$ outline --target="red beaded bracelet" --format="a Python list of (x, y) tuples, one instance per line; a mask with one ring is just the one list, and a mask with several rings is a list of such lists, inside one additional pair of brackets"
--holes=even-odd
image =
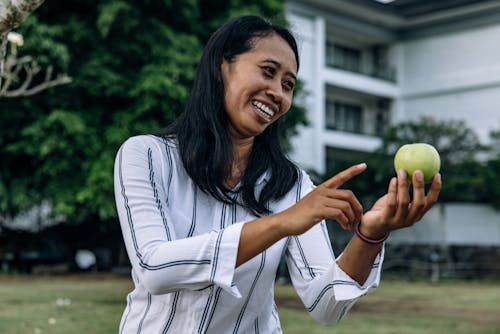
[(361, 233), (360, 228), (361, 223), (358, 223), (355, 228), (355, 232), (358, 237), (365, 242), (371, 244), (378, 244), (382, 243), (388, 238), (390, 233), (389, 232), (383, 237), (377, 240), (369, 238), (365, 236)]

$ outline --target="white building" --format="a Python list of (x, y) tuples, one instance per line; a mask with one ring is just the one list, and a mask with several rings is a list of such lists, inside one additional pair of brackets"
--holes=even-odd
[[(500, 129), (500, 0), (397, 0), (393, 1), (357, 0), (287, 0), (288, 18), (298, 39), (301, 56), (300, 78), (304, 83), (307, 94), (306, 105), (310, 125), (302, 129), (292, 142), (292, 158), (305, 168), (322, 174), (329, 170), (330, 162), (343, 157), (359, 158), (371, 152), (380, 145), (380, 135), (388, 124), (429, 116), (442, 120), (464, 120), (467, 126), (475, 131), (483, 143), (488, 143), (490, 130)], [(438, 205), (418, 224), (412, 228), (394, 232), (389, 243), (471, 246), (500, 246), (500, 214), (488, 206), (459, 203)]]
[(474, 130), (485, 144), (489, 139), (489, 131), (500, 128), (500, 1), (492, 0), (402, 0), (390, 1), (358, 0), (287, 0), (288, 17), (298, 38), (301, 55), (300, 77), (303, 81), (308, 95), (306, 102), (310, 126), (301, 129), (300, 134), (294, 138), (292, 157), (305, 168), (321, 173), (326, 172), (329, 158), (371, 152), (380, 144), (380, 134), (388, 124), (430, 115), (438, 119), (464, 119), (467, 126)]

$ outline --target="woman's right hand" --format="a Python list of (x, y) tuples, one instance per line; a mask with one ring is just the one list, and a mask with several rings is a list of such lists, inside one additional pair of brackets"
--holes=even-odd
[(352, 178), (360, 174), (366, 170), (366, 164), (362, 163), (344, 170), (318, 186), (295, 204), (289, 208), (277, 214), (281, 225), (281, 231), (284, 236), (297, 235), (302, 234), (321, 221), (325, 219), (335, 219), (344, 229), (353, 230), (356, 221), (361, 221), (363, 210), (361, 204), (350, 190), (338, 188)]

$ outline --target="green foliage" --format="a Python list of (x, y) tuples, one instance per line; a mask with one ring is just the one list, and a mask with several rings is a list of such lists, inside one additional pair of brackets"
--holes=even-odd
[[(42, 66), (55, 65), (55, 72), (66, 71), (73, 79), (71, 84), (54, 88), (28, 98), (0, 100), (0, 216), (11, 216), (47, 200), (52, 204), (54, 215), (63, 215), (68, 222), (112, 221), (116, 218), (113, 189), (113, 165), (116, 152), (123, 141), (133, 135), (155, 132), (169, 123), (182, 108), (189, 93), (196, 66), (204, 45), (211, 33), (229, 18), (241, 14), (258, 14), (284, 22), (283, 0), (227, 0), (203, 1), (143, 0), (139, 1), (105, 0), (98, 2), (86, 0), (65, 1), (53, 0), (44, 3), (17, 29), (25, 38), (25, 46), (18, 48), (18, 55), (32, 54)], [(286, 122), (285, 136), (290, 136), (297, 124), (305, 122), (304, 110), (298, 107), (289, 113)]]
[(486, 186), (487, 184), (487, 189), (488, 202), (492, 204), (496, 209), (500, 209), (500, 144), (500, 128), (495, 130), (490, 133), (491, 143), (490, 149), (493, 156), (486, 163), (486, 167), (484, 171), (484, 176)]
[(457, 163), (474, 157), (475, 154), (487, 148), (481, 144), (475, 132), (466, 126), (465, 122), (461, 120), (442, 120), (440, 121), (430, 117), (423, 117), (418, 120), (402, 122), (394, 126), (390, 127), (383, 137), (383, 152), (394, 154), (399, 147), (407, 143), (418, 142), (422, 142), (434, 145), (440, 154), (444, 167), (448, 164)]
[(133, 7), (125, 1), (113, 1), (115, 2), (104, 3), (100, 5), (99, 11), (99, 15), (96, 24), (99, 31), (102, 37), (107, 37), (113, 24), (117, 21), (120, 14), (125, 15), (133, 11)]
[(286, 149), (290, 149), (290, 144), (289, 139), (298, 133), (298, 127), (308, 125), (307, 113), (305, 107), (305, 97), (307, 96), (308, 92), (304, 90), (302, 81), (298, 80), (295, 87), (294, 92), (294, 97), (292, 106), (288, 112), (283, 116), (282, 129), (282, 133), (284, 140), (284, 144)]
[[(473, 130), (467, 127), (463, 121), (455, 120), (439, 121), (429, 117), (424, 117), (414, 121), (407, 121), (392, 125), (382, 137), (382, 146), (373, 154), (352, 154), (348, 157), (340, 158), (335, 161), (335, 168), (329, 171), (326, 175), (332, 175), (349, 166), (364, 161), (368, 163), (368, 170), (360, 176), (350, 181), (346, 186), (354, 191), (365, 205), (370, 205), (377, 198), (386, 192), (389, 180), (395, 175), (393, 158), (398, 148), (403, 145), (409, 143), (423, 142), (435, 146), (441, 157), (441, 172), (443, 184), (439, 200), (443, 202), (453, 201), (487, 203), (500, 209), (500, 186), (498, 181), (500, 177), (500, 154), (491, 154), (492, 149), (499, 146), (493, 144), (490, 148), (482, 144)], [(495, 136), (499, 136), (497, 132), (492, 132), (492, 142), (495, 143)], [(491, 158), (481, 159), (481, 153)]]
[(440, 195), (440, 201), (485, 202), (485, 180), (483, 176), (484, 167), (482, 163), (477, 160), (478, 153), (487, 151), (487, 147), (482, 145), (476, 133), (461, 120), (439, 120), (429, 117), (423, 117), (415, 121), (402, 122), (389, 128), (382, 138), (383, 142), (380, 153), (389, 156), (392, 165), (392, 159), (397, 149), (404, 144), (418, 142), (428, 143), (436, 147), (441, 157), (441, 173), (444, 186)]
[(30, 15), (18, 30), (25, 36), (25, 44), (20, 48), (18, 48), (19, 53), (24, 54), (28, 54), (34, 57), (38, 63), (44, 68), (50, 65), (54, 65), (57, 68), (64, 71), (67, 69), (70, 59), (70, 52), (67, 45), (61, 40), (63, 33), (63, 28), (59, 26), (53, 26), (42, 22), (34, 15)]
[(26, 180), (21, 187), (17, 178), (6, 179), (6, 183), (13, 182), (11, 187), (12, 193), (19, 192), (31, 196), (13, 196), (13, 209), (26, 209), (34, 204), (33, 200), (50, 199), (54, 206), (55, 213), (70, 216), (74, 215), (79, 205), (74, 195), (75, 190), (80, 186), (84, 178), (74, 171), (84, 170), (89, 161), (79, 159), (90, 155), (98, 147), (97, 136), (92, 134), (93, 130), (89, 128), (81, 116), (73, 111), (59, 110), (54, 110), (44, 118), (39, 118), (23, 128), (17, 140), (5, 147), (5, 152), (13, 157), (25, 157), (27, 163), (33, 167), (23, 171)]

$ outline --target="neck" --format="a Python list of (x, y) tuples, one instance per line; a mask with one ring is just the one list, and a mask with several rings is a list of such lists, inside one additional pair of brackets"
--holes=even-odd
[(232, 166), (231, 170), (231, 174), (228, 178), (227, 183), (230, 188), (234, 188), (238, 183), (243, 175), (246, 169), (248, 163), (248, 159), (250, 155), (253, 145), (253, 138), (246, 140), (241, 140), (234, 142), (234, 149)]

